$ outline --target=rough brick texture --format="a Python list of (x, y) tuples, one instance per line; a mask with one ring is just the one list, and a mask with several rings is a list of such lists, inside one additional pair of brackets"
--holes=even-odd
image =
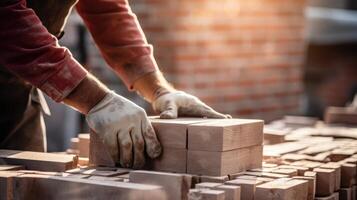
[(304, 16), (305, 0), (252, 0), (248, 1), (240, 0), (226, 0), (222, 1), (204, 0), (189, 1), (185, 0), (176, 1), (156, 0), (131, 0), (131, 5), (139, 20), (150, 43), (154, 45), (157, 61), (169, 80), (177, 87), (198, 96), (204, 101), (220, 111), (246, 117), (257, 117), (267, 119), (273, 119), (288, 113), (296, 113), (299, 108), (299, 97), (302, 92), (302, 68), (305, 43), (303, 35), (304, 29)]

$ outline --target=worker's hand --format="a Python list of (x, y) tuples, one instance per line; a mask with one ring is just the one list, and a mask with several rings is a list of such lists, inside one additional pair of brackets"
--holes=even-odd
[(89, 111), (86, 117), (88, 123), (91, 129), (98, 134), (107, 146), (112, 157), (116, 163), (120, 163), (122, 167), (139, 169), (143, 167), (145, 163), (144, 150), (145, 150), (149, 157), (154, 158), (158, 157), (161, 153), (161, 147), (154, 130), (151, 125), (144, 110), (140, 107), (125, 98), (118, 95), (113, 92), (109, 92), (104, 98)]
[(221, 118), (230, 118), (232, 116), (219, 113), (214, 110), (208, 106), (196, 97), (181, 91), (172, 91), (158, 97), (152, 104), (155, 111), (160, 113), (160, 118), (170, 119), (175, 118), (179, 116), (196, 117)]

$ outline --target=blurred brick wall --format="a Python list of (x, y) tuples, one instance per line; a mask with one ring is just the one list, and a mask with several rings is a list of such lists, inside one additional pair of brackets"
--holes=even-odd
[(136, 13), (150, 43), (154, 45), (156, 58), (160, 67), (172, 83), (178, 88), (198, 96), (205, 102), (221, 112), (229, 113), (235, 116), (263, 118), (267, 120), (278, 118), (285, 114), (298, 112), (300, 99), (302, 92), (302, 68), (305, 50), (304, 31), (305, 20), (304, 16), (305, 0), (189, 0), (130, 0), (132, 10)]

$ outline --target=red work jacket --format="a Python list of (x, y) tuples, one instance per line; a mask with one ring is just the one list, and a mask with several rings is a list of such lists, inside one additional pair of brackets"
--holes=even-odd
[[(130, 90), (134, 81), (147, 73), (157, 70), (157, 66), (152, 54), (152, 46), (148, 44), (136, 18), (129, 6), (127, 0), (79, 0), (77, 3), (76, 0), (40, 0), (36, 3), (40, 8), (37, 13), (29, 7), (26, 0), (3, 0), (0, 3), (0, 66), (3, 66), (13, 74), (22, 79), (39, 88), (56, 101), (62, 101), (84, 78), (87, 72), (72, 56), (69, 50), (59, 45), (55, 35), (59, 34), (73, 5), (76, 3), (76, 8), (92, 35), (104, 58), (109, 65), (121, 78)], [(47, 18), (47, 21), (40, 18)], [(36, 2), (32, 0), (28, 2)]]

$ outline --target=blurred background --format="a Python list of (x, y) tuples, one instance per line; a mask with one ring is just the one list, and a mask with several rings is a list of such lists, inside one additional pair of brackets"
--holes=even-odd
[[(280, 118), (288, 114), (322, 117), (324, 109), (328, 106), (343, 106), (349, 102), (357, 91), (357, 0), (216, 0), (129, 0), (132, 9), (136, 14), (150, 44), (154, 45), (154, 52), (157, 62), (168, 80), (177, 88), (197, 96), (219, 112), (228, 113), (235, 117), (263, 119), (267, 122)], [(116, 92), (132, 100), (147, 110), (150, 115), (154, 114), (150, 106), (137, 95), (128, 91), (103, 60), (79, 16), (74, 11), (66, 24), (65, 35), (59, 42), (69, 48), (77, 59), (89, 70)], [(52, 114), (46, 118), (49, 151), (63, 151), (68, 147), (69, 139), (79, 133), (87, 131), (84, 117), (64, 105), (55, 103), (48, 98)]]

